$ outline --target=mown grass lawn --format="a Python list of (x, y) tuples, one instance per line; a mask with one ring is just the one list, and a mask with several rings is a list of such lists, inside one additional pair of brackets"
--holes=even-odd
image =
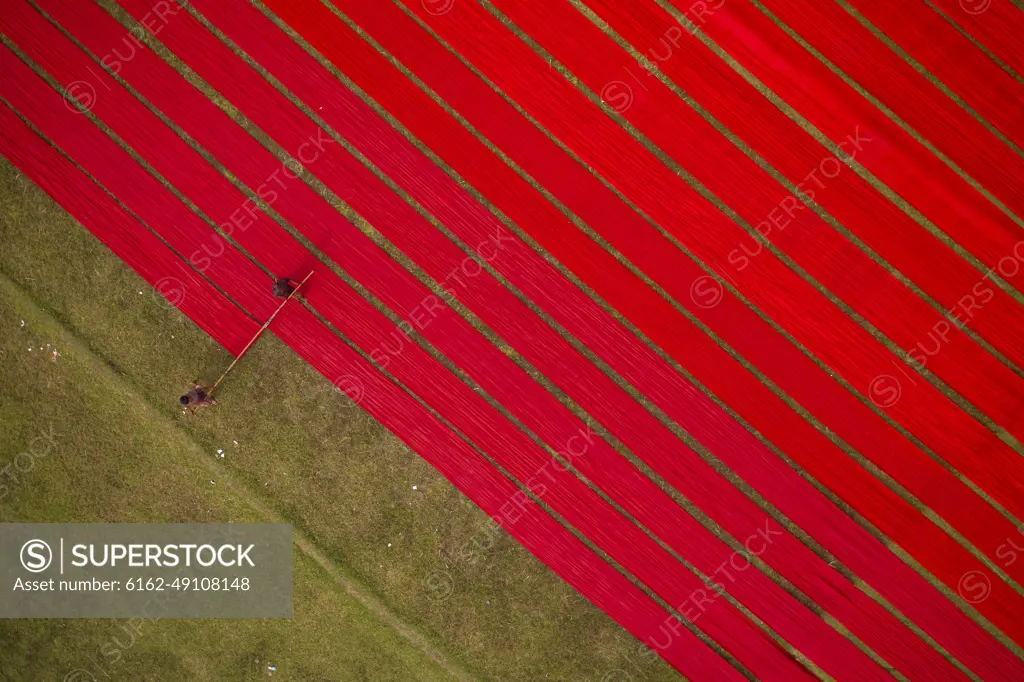
[[(455, 676), (515, 680), (678, 679), (665, 663), (639, 653), (640, 644), (514, 542), (436, 472), (270, 335), (262, 339), (219, 390), (218, 405), (189, 420), (175, 402), (192, 379), (213, 382), (231, 358), (5, 161), (0, 170), (0, 468), (50, 425), (58, 435), (52, 454), (39, 458), (0, 501), (1, 522), (288, 522), (296, 528), (294, 620), (163, 620), (146, 626), (113, 665), (101, 647), (130, 640), (120, 620), (20, 620), (0, 622), (0, 680), (62, 680), (72, 669), (111, 664), (110, 680), (250, 680), (267, 678), (271, 664), (280, 680), (440, 679)], [(446, 668), (422, 651), (433, 650)]]

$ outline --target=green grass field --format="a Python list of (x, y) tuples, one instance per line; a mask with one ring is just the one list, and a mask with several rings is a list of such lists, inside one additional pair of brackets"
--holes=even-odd
[(452, 678), (522, 680), (677, 680), (669, 666), (641, 652), (641, 645), (512, 540), (436, 472), (273, 337), (264, 337), (219, 390), (218, 406), (186, 419), (176, 401), (192, 379), (212, 382), (232, 359), (5, 161), (0, 168), (0, 468), (12, 461), (40, 432), (54, 432), (52, 451), (9, 481), (0, 503), (1, 522), (287, 522), (295, 527), (295, 619), (285, 620), (162, 620), (146, 625), (134, 639), (118, 620), (0, 620), (0, 680), (65, 680), (76, 668), (91, 672), (99, 680), (428, 680)]

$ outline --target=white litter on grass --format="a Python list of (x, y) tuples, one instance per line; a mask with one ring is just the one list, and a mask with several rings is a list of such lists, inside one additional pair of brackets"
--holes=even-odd
[(392, 543), (388, 543), (388, 545), (387, 545), (389, 548), (392, 547)]
[(21, 322), (20, 326), (23, 328), (25, 325), (26, 324), (24, 320), (21, 320)]
[(213, 485), (215, 485), (215, 481), (214, 480), (210, 480), (210, 484)]
[(270, 665), (268, 665), (267, 668), (271, 671), (275, 671), (277, 670), (276, 666)]
[(59, 355), (58, 351), (54, 348), (52, 352), (52, 359), (55, 363), (56, 362)]
[(415, 485), (413, 485), (412, 488), (412, 490), (417, 490), (417, 486)]
[(237, 440), (233, 440), (233, 444), (237, 446), (238, 445), (238, 441)]
[(139, 295), (143, 295), (143, 291), (141, 290), (137, 293), (139, 293)]

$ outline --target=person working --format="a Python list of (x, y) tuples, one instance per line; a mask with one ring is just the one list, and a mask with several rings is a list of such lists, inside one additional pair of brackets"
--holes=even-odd
[(298, 288), (299, 283), (288, 278), (282, 278), (275, 281), (272, 292), (275, 297), (282, 298), (287, 298)]
[(197, 409), (201, 407), (215, 405), (216, 402), (205, 387), (198, 382), (193, 382), (193, 389), (180, 397), (180, 404), (184, 406), (194, 415)]

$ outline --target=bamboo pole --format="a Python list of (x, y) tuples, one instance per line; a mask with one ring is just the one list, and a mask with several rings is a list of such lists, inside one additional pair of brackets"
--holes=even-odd
[(313, 272), (312, 270), (290, 293), (288, 297), (284, 300), (271, 316), (229, 366), (209, 391), (208, 395), (212, 397), (214, 391), (236, 364), (253, 345), (258, 339), (269, 327), (278, 314), (284, 307), (295, 295), (301, 287), (312, 276)]

